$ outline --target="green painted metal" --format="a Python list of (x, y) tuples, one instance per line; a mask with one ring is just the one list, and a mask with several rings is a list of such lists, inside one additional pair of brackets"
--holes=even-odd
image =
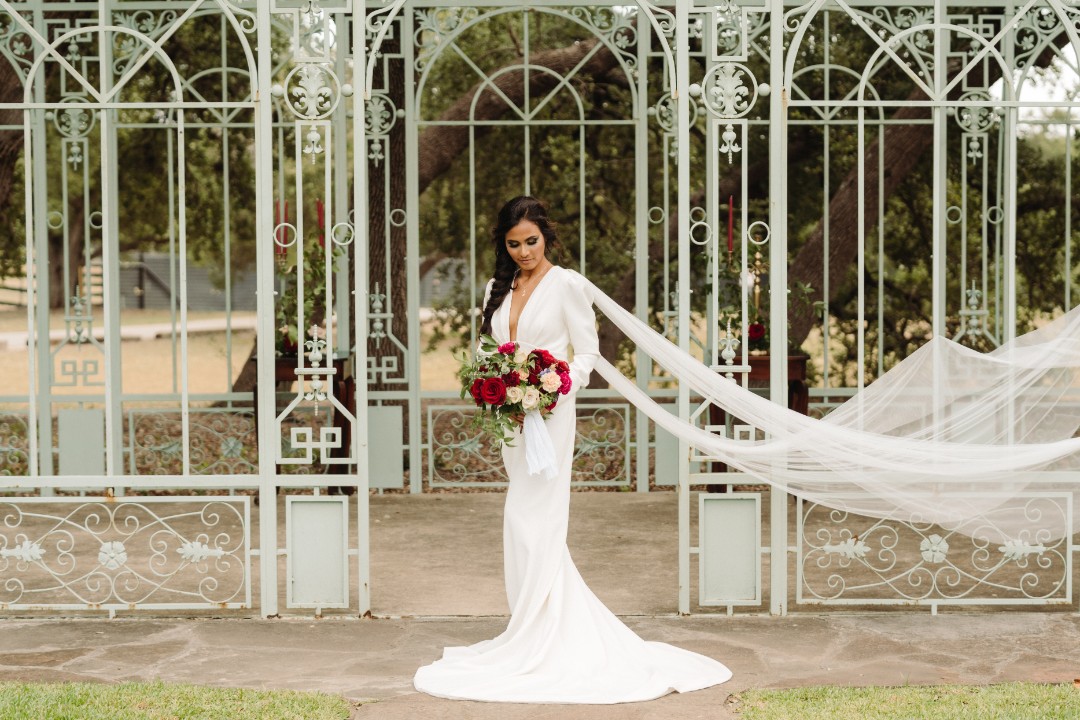
[[(856, 194), (857, 237), (854, 366), (825, 342), (810, 411), (821, 416), (888, 367), (884, 306), (893, 299), (888, 252), (894, 229), (885, 191), (886, 132), (922, 125), (933, 133), (930, 235), (932, 313), (912, 320), (985, 348), (1013, 336), (1018, 315), (1016, 163), (1026, 129), (1060, 128), (1066, 158), (1074, 158), (1077, 97), (1051, 100), (1031, 94), (1040, 53), (1057, 54), (1068, 79), (1077, 77), (1077, 8), (1059, 0), (993, 3), (693, 0), (591, 3), (422, 0), (226, 1), (109, 0), (0, 2), (0, 57), (24, 75), (24, 97), (4, 106), (22, 112), (28, 293), (26, 391), (1, 398), (0, 488), (131, 493), (169, 486), (259, 493), (260, 614), (278, 614), (277, 492), (343, 486), (367, 488), (369, 469), (407, 467), (408, 490), (501, 485), (498, 458), (468, 426), (468, 412), (452, 389), (426, 387), (424, 276), (431, 192), (420, 169), (423, 132), (463, 131), (463, 181), (451, 196), (459, 214), (461, 285), (467, 304), (479, 302), (488, 269), (485, 138), (500, 132), (518, 138), (504, 193), (543, 192), (543, 143), (554, 132), (572, 148), (565, 173), (577, 219), (565, 240), (585, 275), (603, 268), (585, 210), (594, 204), (589, 177), (601, 164), (585, 150), (590, 139), (618, 130), (633, 158), (633, 196), (619, 199), (631, 219), (632, 281), (627, 301), (639, 317), (734, 381), (750, 384), (749, 325), (767, 316), (770, 399), (787, 402), (788, 262), (806, 228), (791, 226), (791, 212), (808, 198), (821, 212), (823, 257), (829, 258), (845, 219), (830, 204), (839, 184), (854, 171)], [(153, 392), (126, 390), (132, 372), (123, 350), (129, 179), (124, 154), (137, 133), (156, 139), (169, 192), (161, 200), (156, 246), (169, 254), (168, 367), (155, 368)], [(651, 421), (602, 389), (587, 390), (581, 408), (578, 484), (648, 489), (656, 449)], [(223, 295), (224, 347), (211, 392), (190, 361), (196, 351), (193, 267), (207, 261), (198, 194), (202, 181), (219, 183), (221, 228), (213, 239)], [(553, 27), (611, 53), (629, 98), (619, 112), (591, 118), (578, 65), (539, 96), (526, 79), (553, 72), (536, 61)], [(58, 476), (56, 416), (61, 410), (99, 410), (105, 415), (105, 478)], [(768, 612), (783, 614), (804, 595), (802, 567), (789, 589), (788, 504), (769, 498), (770, 532), (757, 554), (770, 557)], [(691, 592), (693, 491), (708, 482), (708, 461), (679, 446), (679, 612), (697, 611)], [(709, 407), (637, 354), (634, 377), (686, 419), (731, 435), (753, 434), (730, 419), (716, 428)], [(447, 73), (462, 73), (509, 105), (499, 119), (477, 116), (477, 99), (456, 118), (439, 117), (449, 102), (438, 93)], [(233, 391), (234, 369), (250, 350), (236, 289), (247, 272), (256, 278), (257, 409), (251, 388)], [(1076, 236), (1070, 162), (1062, 163), (1061, 307), (1072, 306)], [(371, 609), (366, 492), (354, 505), (359, 533), (350, 612)], [(791, 139), (810, 133), (822, 168), (811, 184), (789, 183)], [(300, 337), (296, 389), (274, 393), (283, 325)], [(175, 62), (176, 40), (194, 28), (214, 39), (201, 68)], [(469, 42), (470, 33), (504, 33), (514, 27), (515, 54), (497, 63)], [(369, 421), (401, 413), (401, 433), (379, 426), (370, 435), (395, 462), (369, 464)], [(829, 300), (835, 278), (821, 265), (824, 333), (842, 329)], [(201, 152), (223, 159), (213, 178), (190, 177)], [(526, 77), (520, 102), (498, 83), (511, 71)], [(63, 315), (47, 312), (53, 282), (62, 282)], [(50, 246), (63, 238), (59, 273), (49, 274)], [(466, 348), (476, 340), (477, 318), (465, 317)], [(980, 83), (988, 67), (1006, 80)], [(161, 78), (162, 87), (140, 87), (142, 77)], [(814, 510), (798, 507), (799, 528)], [(351, 369), (355, 386), (338, 382)]]

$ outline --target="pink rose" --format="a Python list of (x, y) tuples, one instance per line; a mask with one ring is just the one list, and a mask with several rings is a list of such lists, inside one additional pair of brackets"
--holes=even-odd
[(498, 352), (507, 355), (514, 355), (516, 347), (516, 343), (512, 342), (508, 342), (501, 345), (497, 347)]
[(564, 372), (559, 374), (561, 381), (560, 389), (558, 390), (559, 394), (566, 395), (570, 390), (572, 386), (572, 381), (569, 372)]

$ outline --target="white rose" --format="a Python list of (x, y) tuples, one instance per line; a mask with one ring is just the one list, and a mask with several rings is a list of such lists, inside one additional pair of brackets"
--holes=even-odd
[(519, 347), (514, 356), (514, 363), (518, 365), (524, 365), (528, 358), (529, 352), (523, 348)]
[(516, 371), (521, 382), (527, 382), (529, 378), (529, 371), (522, 369)]
[(550, 393), (558, 391), (561, 386), (561, 379), (557, 373), (548, 371), (541, 376), (541, 385), (544, 392)]
[(508, 387), (506, 395), (507, 402), (511, 404), (521, 402), (524, 396), (524, 391), (518, 386)]
[(540, 395), (539, 391), (534, 387), (530, 387), (523, 393), (522, 405), (523, 409), (527, 410), (536, 409), (539, 403)]

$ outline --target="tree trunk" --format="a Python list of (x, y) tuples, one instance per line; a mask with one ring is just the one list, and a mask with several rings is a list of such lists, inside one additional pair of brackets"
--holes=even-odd
[[(814, 230), (789, 265), (789, 284), (800, 282), (814, 287), (809, 302), (789, 306), (789, 344), (799, 345), (806, 339), (816, 320), (812, 302), (824, 299), (819, 276), (823, 267), (827, 267), (830, 288), (839, 288), (857, 256), (859, 235), (858, 219), (859, 177), (857, 166), (851, 170), (837, 189), (829, 204), (829, 254), (825, 259), (824, 218), (820, 220)], [(884, 152), (879, 156), (877, 140), (868, 143), (864, 159), (864, 213), (863, 232), (868, 233), (877, 224), (879, 195), (878, 186), (879, 177), (883, 179), (881, 195), (885, 203), (909, 174), (933, 142), (934, 128), (932, 124), (891, 124), (884, 127)], [(922, 107), (903, 107), (892, 116), (893, 121), (921, 122), (930, 116), (929, 109)], [(915, 99), (926, 99), (921, 91)], [(879, 175), (883, 163), (887, 170)]]
[[(49, 279), (49, 308), (63, 308), (67, 292), (74, 295), (77, 287), (83, 285), (83, 294), (89, 298), (93, 289), (89, 285), (89, 277), (82, 274), (89, 260), (84, 256), (84, 238), (85, 210), (82, 195), (74, 195), (70, 198), (67, 210), (69, 229), (67, 237), (60, 235), (51, 235), (48, 242), (50, 259), (48, 267)], [(65, 242), (68, 247), (69, 267), (68, 286), (64, 286), (64, 266), (62, 261)]]
[[(16, 163), (22, 152), (23, 144), (23, 134), (21, 130), (0, 130), (0, 207), (6, 207), (14, 180)], [(24, 92), (22, 82), (11, 63), (6, 61), (0, 61), (0, 103), (20, 103)], [(0, 108), (0, 126), (22, 125), (23, 120), (23, 111), (10, 108)]]

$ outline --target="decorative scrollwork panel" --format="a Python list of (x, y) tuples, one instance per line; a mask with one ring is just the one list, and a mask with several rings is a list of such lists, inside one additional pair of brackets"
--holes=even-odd
[(29, 474), (29, 437), (26, 414), (6, 412), (0, 415), (0, 475), (11, 476), (24, 476)]
[[(191, 475), (253, 474), (258, 472), (257, 440), (253, 412), (220, 409), (189, 413), (189, 450)], [(182, 474), (182, 420), (180, 412), (136, 410), (129, 413), (128, 447), (130, 472), (137, 475), (170, 474)]]
[(577, 407), (578, 417), (573, 468), (573, 478), (576, 483), (584, 485), (599, 484), (629, 484), (630, 409), (628, 405), (594, 405), (582, 404)]
[(1028, 496), (1023, 510), (1031, 526), (1012, 534), (999, 527), (1000, 517), (985, 515), (972, 537), (935, 526), (865, 517), (799, 501), (799, 602), (813, 604), (1025, 604), (1070, 601), (1069, 582), (1073, 567), (1068, 538), (1055, 538), (1043, 527), (1047, 517), (1058, 519), (1070, 512), (1072, 500), (1069, 496), (1045, 494)]
[(250, 606), (250, 537), (249, 499), (245, 497), (206, 501), (203, 497), (20, 499), (0, 504), (0, 607), (7, 609), (54, 607), (73, 608), (151, 608), (157, 606), (201, 608)]

